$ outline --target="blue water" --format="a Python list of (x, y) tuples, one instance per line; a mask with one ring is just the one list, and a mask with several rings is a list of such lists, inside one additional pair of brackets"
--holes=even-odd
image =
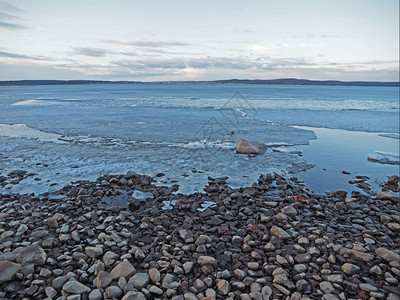
[[(171, 180), (179, 180), (181, 192), (201, 190), (208, 175), (219, 176), (229, 176), (231, 185), (251, 184), (260, 174), (272, 171), (295, 174), (305, 179), (310, 186), (319, 192), (331, 189), (344, 180), (340, 174), (342, 153), (352, 153), (349, 168), (370, 176), (381, 182), (386, 176), (398, 173), (398, 166), (378, 164), (366, 161), (366, 155), (378, 151), (398, 153), (398, 139), (383, 137), (377, 133), (399, 133), (399, 89), (391, 87), (342, 87), (320, 86), (252, 85), (189, 85), (153, 84), (110, 84), (100, 85), (0, 87), (0, 125), (0, 168), (0, 173), (4, 175), (11, 170), (21, 168), (37, 173), (42, 180), (33, 182), (28, 179), (17, 186), (8, 185), (0, 190), (20, 192), (41, 192), (58, 188), (70, 181), (87, 178), (92, 179), (105, 173), (120, 173), (131, 170), (152, 175), (162, 171), (171, 177), (163, 179), (167, 185)], [(254, 159), (234, 154), (234, 143), (240, 138), (260, 141), (271, 145), (271, 149), (264, 155)], [(353, 143), (340, 143), (345, 131), (352, 132), (362, 140), (368, 140), (368, 147), (358, 147)], [(272, 147), (283, 146), (289, 149), (301, 147), (304, 156), (272, 151)], [(319, 174), (324, 174), (328, 180), (315, 184)], [(337, 142), (326, 147), (325, 138), (333, 139)], [(319, 131), (312, 128), (327, 128), (329, 131)], [(48, 138), (47, 134), (54, 134), (54, 139)], [(329, 174), (321, 169), (334, 170)], [(292, 126), (307, 126), (302, 128)]]

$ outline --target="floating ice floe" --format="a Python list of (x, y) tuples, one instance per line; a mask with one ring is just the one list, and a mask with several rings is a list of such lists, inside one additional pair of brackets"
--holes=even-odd
[(171, 209), (176, 205), (177, 201), (178, 200), (172, 200), (170, 201), (162, 201), (163, 203), (162, 210), (169, 210)]
[(273, 151), (276, 152), (292, 154), (302, 155), (302, 151), (298, 149), (290, 149), (281, 147), (279, 148), (274, 148)]
[(373, 154), (369, 154), (368, 157), (368, 161), (375, 162), (383, 164), (385, 164), (400, 165), (400, 158), (399, 154), (394, 153), (390, 153), (379, 151), (375, 151), (375, 153)]
[(136, 190), (135, 190), (132, 196), (132, 198), (137, 199), (144, 200), (149, 199), (153, 199), (154, 197), (155, 196), (151, 193), (147, 192), (143, 192)]
[(396, 139), (400, 139), (400, 134), (398, 133), (381, 133), (383, 134), (379, 134), (379, 136), (391, 138)]
[(64, 141), (60, 141), (61, 135), (46, 132), (34, 129), (29, 127), (25, 124), (0, 124), (0, 136), (13, 137), (19, 137), (35, 139), (39, 140), (43, 142), (52, 142), (61, 143)]
[(196, 209), (201, 212), (202, 212), (206, 210), (208, 208), (210, 208), (216, 206), (216, 203), (214, 202), (209, 201), (205, 201), (199, 206), (202, 206)]

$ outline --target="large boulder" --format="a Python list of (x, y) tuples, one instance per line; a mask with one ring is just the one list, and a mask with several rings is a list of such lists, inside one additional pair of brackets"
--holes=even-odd
[(237, 141), (236, 148), (236, 153), (239, 154), (260, 154), (266, 150), (267, 146), (267, 145), (263, 143), (255, 141), (250, 141), (243, 139), (241, 139)]

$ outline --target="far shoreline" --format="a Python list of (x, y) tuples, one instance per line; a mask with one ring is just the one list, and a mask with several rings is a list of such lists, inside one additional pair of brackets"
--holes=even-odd
[(329, 80), (314, 80), (290, 78), (281, 78), (279, 79), (237, 79), (196, 81), (153, 81), (149, 82), (143, 81), (114, 81), (92, 80), (18, 80), (0, 81), (0, 86), (25, 86), (48, 85), (77, 85), (100, 84), (169, 84), (173, 85), (188, 84), (228, 84), (251, 85), (300, 85), (311, 86), (309, 85), (318, 86), (361, 86), (368, 87), (366, 86), (375, 87), (400, 87), (400, 82), (362, 81), (351, 81)]

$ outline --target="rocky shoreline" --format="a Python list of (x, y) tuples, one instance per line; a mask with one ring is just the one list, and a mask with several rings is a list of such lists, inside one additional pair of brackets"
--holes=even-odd
[(178, 187), (156, 186), (152, 178), (130, 172), (126, 175), (102, 176), (96, 182), (80, 181), (65, 187), (55, 193), (39, 195), (0, 194), (0, 299), (205, 299), (399, 299), (400, 255), (399, 177), (393, 176), (376, 196), (354, 191), (350, 196), (342, 190), (325, 195), (310, 194), (296, 178), (287, 179), (275, 174), (264, 174), (250, 187), (231, 189), (224, 178), (211, 178), (203, 193), (185, 195), (174, 193)]

